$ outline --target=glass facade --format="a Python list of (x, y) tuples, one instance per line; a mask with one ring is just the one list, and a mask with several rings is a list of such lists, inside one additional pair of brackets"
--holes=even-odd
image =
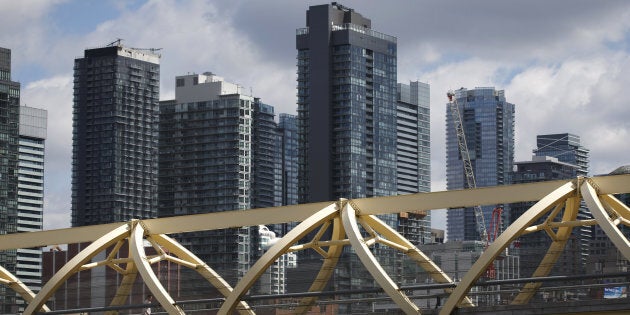
[[(18, 176), (19, 132), (20, 83), (11, 81), (11, 50), (4, 48), (0, 48), (0, 234), (17, 233), (18, 209)], [(7, 286), (0, 286), (0, 313), (17, 313), (17, 309), (14, 308), (16, 295), (12, 290), (7, 290)], [(10, 272), (15, 273), (17, 250), (0, 251), (0, 264)]]
[(281, 165), (280, 170), (282, 187), (280, 190), (281, 201), (276, 205), (293, 205), (298, 203), (298, 137), (297, 116), (285, 113), (279, 114), (278, 133), (280, 135), (279, 148), (278, 152), (281, 152)]
[[(278, 127), (276, 131), (275, 170), (275, 195), (274, 202), (275, 206), (294, 205), (298, 203), (298, 139), (297, 116), (285, 113), (280, 113), (279, 118)], [(298, 224), (294, 222), (280, 224), (275, 224), (268, 226), (279, 236), (283, 236), (294, 227)]]
[(580, 138), (579, 136), (567, 133), (558, 134), (537, 135), (537, 148), (532, 151), (537, 156), (547, 156), (556, 158), (561, 162), (569, 163), (578, 167), (573, 175), (574, 176), (588, 176), (589, 154), (590, 150), (587, 149), (580, 145)]
[[(408, 84), (398, 83), (397, 122), (397, 182), (398, 194), (406, 194), (430, 191), (430, 88), (428, 84), (415, 81)], [(399, 232), (414, 244), (422, 244), (431, 240), (431, 227), (430, 212), (418, 212), (414, 213), (399, 213), (397, 226)]]
[[(26, 232), (41, 231), (43, 227), (44, 185), (44, 158), (45, 142), (47, 131), (47, 111), (42, 109), (20, 106), (20, 124), (18, 180), (18, 215), (17, 228), (18, 232)], [(41, 289), (42, 263), (42, 248), (23, 248), (17, 250), (17, 269), (16, 276), (33, 291), (37, 292)], [(25, 306), (24, 302), (19, 298), (20, 312)]]
[[(556, 158), (543, 156), (533, 156), (532, 161), (516, 162), (516, 168), (512, 175), (512, 184), (518, 184), (554, 180), (569, 179), (573, 178), (578, 167), (572, 164), (561, 162)], [(518, 245), (515, 251), (520, 256), (521, 266), (521, 274), (525, 277), (531, 277), (551, 244), (552, 240), (547, 233), (542, 231), (521, 236), (516, 242)], [(580, 274), (584, 272), (583, 266), (581, 262), (583, 258), (579, 238), (570, 237), (562, 253), (559, 257), (559, 261), (554, 266), (550, 275), (571, 275)], [(536, 203), (534, 202), (522, 202), (510, 204), (510, 224), (516, 220), (532, 206)], [(545, 218), (541, 218), (534, 224), (542, 224)]]
[[(160, 102), (159, 185), (159, 216), (163, 217), (274, 206), (275, 172), (275, 154), (276, 126), (273, 107), (263, 103), (258, 99), (241, 93), (240, 87), (210, 73), (176, 77), (176, 100)], [(225, 278), (232, 286), (243, 276), (255, 259), (258, 227), (243, 227), (222, 230), (179, 234), (176, 238)]]
[[(369, 20), (346, 8), (336, 5), (312, 6), (308, 11), (309, 19), (308, 32), (298, 32), (296, 37), (298, 49), (298, 120), (300, 145), (299, 154), (300, 177), (299, 192), (300, 202), (310, 202), (351, 198), (394, 195), (397, 191), (396, 148), (396, 63), (397, 47), (396, 38), (391, 36), (377, 36), (364, 30), (369, 28)], [(331, 37), (331, 41), (319, 41), (323, 35)], [(325, 55), (319, 54), (321, 50), (326, 51)], [(335, 14), (325, 15), (329, 10)], [(320, 67), (323, 63), (327, 64), (325, 68)]]
[[(396, 195), (398, 174), (397, 165), (397, 38), (371, 30), (371, 21), (353, 10), (336, 3), (326, 5), (310, 6), (307, 12), (307, 28), (296, 30), (297, 61), (298, 145), (298, 201), (302, 203), (380, 196)], [(334, 281), (330, 285), (336, 290), (342, 290), (372, 287), (373, 280), (349, 248), (345, 248)], [(298, 253), (301, 275), (295, 277), (315, 276), (319, 269), (321, 255), (307, 253)], [(373, 250), (382, 266), (393, 274), (396, 256), (377, 246)], [(367, 312), (360, 306), (344, 305), (340, 307), (339, 313)], [(397, 215), (385, 215), (380, 218), (395, 229), (397, 222)], [(292, 290), (308, 290), (297, 284)]]
[(74, 78), (72, 188), (72, 226), (79, 226), (117, 222), (157, 217), (157, 142), (159, 87), (159, 56), (154, 54), (117, 45), (86, 50), (83, 58), (75, 59)]
[[(483, 187), (509, 184), (509, 175), (512, 170), (514, 158), (514, 125), (515, 105), (507, 102), (503, 90), (496, 90), (491, 87), (486, 87), (469, 90), (464, 88), (454, 91), (462, 118), (465, 136), (476, 181), (477, 187)], [(446, 110), (446, 170), (447, 190), (465, 189), (466, 178), (462, 159), (459, 150), (453, 115), (448, 104)], [(476, 227), (476, 223), (473, 208), (447, 211), (447, 239), (452, 240), (480, 240)], [(510, 213), (506, 205), (481, 206), (487, 226), (490, 221), (494, 207), (500, 206), (504, 208), (503, 214)]]
[[(537, 148), (533, 150), (534, 155), (540, 157), (551, 157), (555, 158), (560, 162), (567, 163), (576, 166), (573, 170), (571, 178), (588, 175), (589, 161), (589, 154), (590, 150), (584, 147), (580, 143), (580, 137), (576, 135), (568, 133), (562, 133), (558, 134), (537, 135)], [(572, 241), (574, 250), (571, 262), (573, 267), (570, 271), (574, 274), (584, 273), (590, 249), (591, 239), (595, 234), (596, 227), (590, 227), (578, 227), (572, 230)], [(578, 213), (578, 219), (583, 220), (592, 219), (592, 216), (588, 210), (583, 200)]]
[(277, 160), (276, 158), (277, 124), (274, 119), (274, 107), (263, 103), (256, 97), (254, 104), (253, 116), (254, 130), (252, 134), (253, 140), (252, 146), (254, 154), (253, 164), (252, 164), (254, 180), (255, 185), (252, 185), (252, 208), (260, 208), (277, 206), (275, 193), (276, 189), (276, 174)]

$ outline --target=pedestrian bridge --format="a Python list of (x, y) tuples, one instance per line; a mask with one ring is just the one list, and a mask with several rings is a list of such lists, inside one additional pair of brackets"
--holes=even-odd
[[(553, 241), (532, 277), (548, 277), (574, 227), (599, 225), (626, 260), (630, 260), (630, 241), (620, 232), (619, 225), (630, 226), (630, 209), (612, 195), (630, 192), (630, 175), (625, 174), (495, 187), (425, 193), (398, 196), (345, 200), (279, 207), (141, 220), (101, 225), (6, 235), (0, 235), (0, 250), (89, 242), (88, 246), (70, 260), (35, 294), (10, 272), (0, 267), (0, 283), (17, 292), (28, 303), (24, 315), (50, 311), (46, 303), (59, 287), (70, 277), (80, 271), (105, 265), (121, 272), (122, 282), (111, 302), (111, 306), (123, 305), (129, 292), (129, 284), (139, 275), (162, 308), (169, 314), (184, 314), (184, 310), (169, 294), (152, 269), (152, 264), (166, 260), (196, 271), (226, 297), (218, 314), (255, 314), (255, 310), (242, 299), (255, 282), (278, 257), (290, 251), (313, 249), (323, 256), (321, 268), (309, 289), (313, 292), (321, 291), (331, 277), (344, 246), (351, 246), (361, 262), (392, 301), (404, 314), (418, 314), (422, 311), (387, 274), (370, 251), (370, 247), (377, 243), (402, 252), (432, 276), (434, 283), (445, 284), (444, 291), (449, 296), (439, 311), (441, 315), (476, 307), (469, 296), (471, 289), (493, 261), (519, 236), (544, 230)], [(460, 281), (456, 283), (420, 250), (375, 216), (381, 214), (512, 203), (528, 201), (536, 202), (489, 246)], [(233, 288), (210, 267), (173, 239), (168, 234), (280, 223), (301, 222), (284, 236), (263, 255)], [(538, 282), (531, 282), (524, 285), (508, 304), (527, 305), (542, 285)], [(103, 261), (92, 261), (103, 251), (117, 252), (126, 243), (129, 247), (129, 258), (116, 258), (111, 254)], [(316, 297), (303, 297), (293, 313), (305, 314), (316, 301)], [(594, 219), (579, 220), (577, 215), (581, 200), (585, 202)], [(159, 254), (146, 255), (143, 243), (149, 241)]]

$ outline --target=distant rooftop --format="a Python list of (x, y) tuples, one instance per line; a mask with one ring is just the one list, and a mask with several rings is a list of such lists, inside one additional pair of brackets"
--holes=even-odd
[(616, 169), (609, 174), (611, 175), (615, 175), (630, 174), (630, 165), (624, 165), (626, 166), (621, 166)]

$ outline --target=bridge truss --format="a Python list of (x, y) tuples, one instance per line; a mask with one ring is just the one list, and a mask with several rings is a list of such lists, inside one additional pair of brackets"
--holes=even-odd
[[(612, 195), (622, 193), (630, 193), (630, 175), (615, 175), (567, 180), (442, 192), (422, 193), (399, 196), (344, 200), (300, 205), (163, 218), (36, 232), (0, 235), (0, 250), (88, 242), (92, 242), (69, 261), (35, 294), (16, 277), (0, 266), (0, 283), (15, 291), (29, 304), (24, 313), (28, 315), (51, 311), (45, 304), (60, 286), (77, 272), (107, 265), (121, 274), (122, 280), (109, 306), (124, 305), (131, 285), (139, 275), (158, 302), (168, 314), (185, 314), (183, 310), (169, 294), (150, 266), (161, 261), (168, 261), (194, 270), (226, 297), (218, 314), (255, 314), (254, 310), (242, 299), (255, 282), (276, 259), (287, 252), (312, 249), (323, 257), (321, 268), (310, 287), (311, 292), (321, 291), (331, 277), (344, 246), (351, 246), (361, 262), (388, 296), (407, 314), (421, 314), (420, 308), (414, 304), (384, 270), (371, 252), (369, 247), (377, 243), (400, 251), (420, 266), (438, 283), (455, 284), (452, 279), (414, 245), (376, 217), (377, 214), (467, 207), (480, 205), (538, 201), (504, 231), (484, 252), (455, 287), (444, 289), (449, 295), (439, 314), (451, 314), (456, 308), (475, 307), (467, 295), (492, 262), (516, 239), (525, 234), (544, 231), (553, 241), (532, 277), (543, 277), (548, 275), (561, 254), (574, 227), (599, 225), (626, 260), (630, 260), (630, 242), (619, 230), (619, 225), (630, 226), (630, 209)], [(268, 250), (233, 288), (209, 266), (173, 239), (168, 234), (280, 223), (301, 222)], [(541, 282), (532, 282), (525, 285), (510, 303), (514, 304), (527, 304), (541, 286)], [(293, 311), (297, 314), (305, 314), (316, 301), (316, 297), (304, 297)], [(581, 200), (586, 203), (593, 219), (580, 220), (577, 215)], [(115, 256), (125, 244), (130, 248), (128, 257), (122, 258)], [(149, 242), (158, 255), (146, 255), (143, 242)], [(110, 249), (110, 254), (103, 260), (95, 261), (98, 254)], [(311, 239), (303, 240), (311, 234)]]

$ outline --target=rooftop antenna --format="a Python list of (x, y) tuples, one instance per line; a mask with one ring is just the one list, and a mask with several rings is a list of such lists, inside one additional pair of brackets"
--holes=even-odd
[(106, 47), (118, 46), (122, 46), (122, 43), (123, 39), (119, 38), (116, 39), (116, 40), (106, 45)]

